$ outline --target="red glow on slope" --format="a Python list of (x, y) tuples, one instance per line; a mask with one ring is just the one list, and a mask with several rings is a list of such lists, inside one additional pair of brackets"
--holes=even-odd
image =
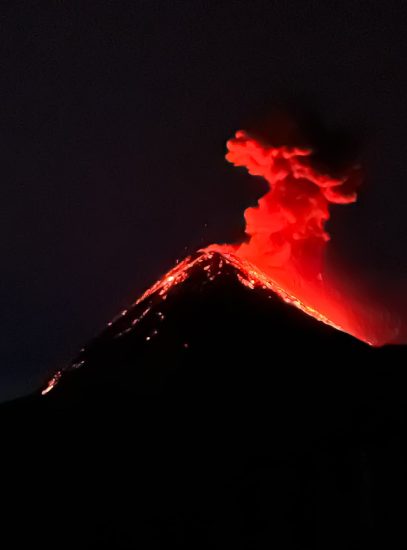
[[(241, 284), (250, 289), (261, 288), (269, 290), (276, 294), (287, 303), (295, 306), (318, 320), (336, 328), (342, 331), (342, 327), (336, 324), (312, 307), (301, 302), (298, 298), (282, 287), (278, 283), (244, 259), (235, 255), (225, 251), (221, 253), (223, 258), (222, 262), (231, 265), (236, 269), (236, 276)], [(188, 257), (178, 264), (160, 280), (159, 280), (142, 295), (132, 306), (136, 306), (143, 302), (156, 293), (164, 300), (172, 289), (186, 280), (189, 276), (192, 269), (212, 258), (218, 247), (216, 245), (209, 247), (197, 257)], [(209, 280), (214, 280), (216, 276), (221, 274), (222, 264), (216, 272), (213, 272), (208, 264), (204, 269), (207, 270), (207, 276)]]

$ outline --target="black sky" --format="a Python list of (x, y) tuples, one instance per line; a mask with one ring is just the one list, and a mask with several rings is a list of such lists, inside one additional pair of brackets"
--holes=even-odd
[(406, 164), (407, 90), (407, 11), (402, 2), (239, 2), (167, 1), (105, 2), (2, 3), (0, 13), (1, 77), (0, 95), (1, 213), (0, 249), (2, 261), (0, 375), (0, 398), (7, 398), (32, 388), (46, 374), (61, 366), (118, 311), (180, 258), (200, 245), (233, 239), (241, 233), (243, 209), (260, 194), (253, 179), (229, 167), (224, 160), (225, 141), (255, 113), (283, 97), (310, 97), (324, 120), (331, 126), (347, 125), (363, 136), (368, 179), (359, 204), (336, 211), (331, 226), (336, 252), (355, 266), (355, 271), (377, 275), (380, 281), (403, 281), (407, 272)]

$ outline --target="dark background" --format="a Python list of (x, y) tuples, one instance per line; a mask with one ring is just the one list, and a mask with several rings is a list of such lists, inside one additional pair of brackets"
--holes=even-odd
[(256, 182), (224, 162), (225, 141), (257, 111), (286, 96), (310, 97), (324, 121), (334, 128), (343, 124), (362, 137), (368, 182), (358, 204), (336, 210), (331, 224), (333, 253), (385, 286), (401, 285), (407, 270), (405, 206), (406, 202), (407, 46), (407, 13), (402, 2), (256, 2), (141, 1), (135, 2), (105, 2), (3, 3), (0, 12), (1, 76), (0, 94), (1, 214), (0, 248), (2, 263), (0, 299), (0, 399), (26, 392), (42, 381), (45, 374), (65, 365), (69, 358), (117, 312), (180, 258), (200, 245), (234, 239), (242, 232), (242, 210), (260, 194)]

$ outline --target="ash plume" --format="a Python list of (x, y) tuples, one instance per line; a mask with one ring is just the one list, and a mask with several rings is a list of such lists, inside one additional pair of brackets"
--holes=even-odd
[(333, 325), (374, 346), (398, 342), (402, 341), (402, 322), (399, 315), (379, 301), (375, 303), (367, 301), (362, 288), (347, 287), (345, 271), (327, 269), (326, 250), (331, 237), (326, 227), (333, 206), (354, 203), (363, 180), (363, 172), (358, 159), (359, 151), (356, 140), (349, 139), (346, 132), (331, 133), (320, 123), (312, 124), (307, 119), (306, 131), (301, 131), (300, 124), (280, 110), (256, 129), (240, 130), (227, 143), (226, 160), (235, 166), (245, 168), (250, 175), (264, 178), (269, 188), (255, 206), (245, 210), (245, 240), (235, 245), (211, 245), (207, 249), (235, 255), (253, 265), (308, 309), (330, 320)]

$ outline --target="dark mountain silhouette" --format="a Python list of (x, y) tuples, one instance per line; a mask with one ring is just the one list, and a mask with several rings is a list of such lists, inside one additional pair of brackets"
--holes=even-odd
[(309, 316), (287, 303), (235, 262), (220, 254), (203, 252), (185, 260), (107, 327), (66, 370), (57, 373), (36, 395), (4, 405), (0, 410), (2, 425), (2, 534), (20, 547), (87, 548), (213, 548), (370, 548), (373, 544), (394, 549), (405, 547), (405, 360), (405, 347), (373, 348)]

